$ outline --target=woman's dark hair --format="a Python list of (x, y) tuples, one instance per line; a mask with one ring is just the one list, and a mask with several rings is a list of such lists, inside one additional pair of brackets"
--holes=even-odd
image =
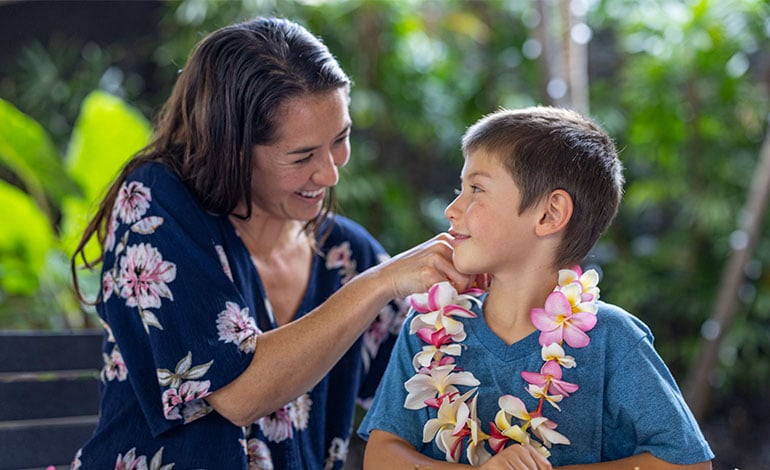
[[(148, 162), (160, 162), (176, 173), (204, 210), (215, 215), (232, 215), (245, 219), (251, 216), (251, 184), (254, 145), (270, 143), (277, 135), (277, 116), (283, 104), (290, 99), (301, 95), (328, 92), (344, 87), (349, 89), (351, 81), (323, 42), (298, 23), (279, 18), (257, 18), (250, 21), (227, 26), (211, 33), (197, 44), (175, 83), (172, 93), (158, 116), (152, 141), (126, 164), (100, 204), (97, 212), (90, 221), (70, 262), (75, 289), (82, 301), (76, 270), (78, 256), (87, 268), (92, 268), (103, 260), (103, 248), (113, 207), (120, 187), (132, 171)], [(315, 235), (335, 204), (333, 188), (319, 216), (307, 224), (305, 230)], [(84, 247), (95, 234), (100, 246), (99, 256), (87, 260)], [(241, 201), (246, 209), (244, 214), (233, 213)]]

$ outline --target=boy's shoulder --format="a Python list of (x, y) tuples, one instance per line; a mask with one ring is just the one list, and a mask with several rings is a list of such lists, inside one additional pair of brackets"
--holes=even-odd
[(628, 352), (637, 348), (643, 343), (650, 345), (654, 342), (654, 336), (650, 328), (640, 319), (619, 306), (605, 302), (599, 300), (596, 326), (588, 332), (595, 349), (597, 345), (608, 357), (623, 356)]

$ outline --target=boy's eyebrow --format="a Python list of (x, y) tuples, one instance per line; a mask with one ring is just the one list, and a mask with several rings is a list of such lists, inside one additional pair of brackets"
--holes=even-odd
[[(316, 146), (312, 146), (310, 147), (306, 147), (300, 148), (287, 152), (287, 155), (302, 154), (311, 152), (319, 147)], [(352, 127), (352, 123), (348, 122), (344, 128), (335, 136), (335, 140), (341, 137), (349, 131)]]
[[(467, 177), (464, 178), (469, 179), (473, 177), (482, 177), (491, 178), (491, 176), (488, 172), (482, 171), (475, 171), (465, 176)], [(461, 181), (463, 179), (462, 175), (461, 177)]]

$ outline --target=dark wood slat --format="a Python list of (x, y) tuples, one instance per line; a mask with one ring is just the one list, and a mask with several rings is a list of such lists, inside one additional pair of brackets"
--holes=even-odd
[(3, 330), (0, 333), (0, 372), (20, 372), (83, 369), (100, 369), (102, 364), (102, 358), (100, 353), (103, 336), (101, 331), (91, 330), (71, 332), (13, 331)]
[(78, 380), (0, 383), (0, 421), (5, 420), (36, 419), (55, 417), (93, 415), (98, 413), (98, 383), (93, 376), (85, 379)]
[(65, 423), (52, 425), (32, 426), (21, 429), (0, 429), (0, 469), (37, 468), (44, 468), (50, 465), (67, 465), (71, 463), (77, 451), (90, 437), (95, 427), (95, 422), (76, 422), (71, 424)]
[(103, 338), (103, 331), (91, 330), (71, 332), (16, 331), (0, 330), (0, 469), (43, 469), (49, 466), (68, 468), (77, 451), (90, 437), (98, 420), (99, 386), (98, 375), (103, 363), (101, 351)]

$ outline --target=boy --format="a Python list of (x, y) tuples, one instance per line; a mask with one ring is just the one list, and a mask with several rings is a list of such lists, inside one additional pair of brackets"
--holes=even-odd
[(460, 272), (491, 274), (491, 284), (486, 295), (459, 294), (447, 283), (435, 285), (428, 294), (412, 296), (414, 311), (406, 321), (373, 404), (358, 431), (367, 442), (365, 468), (452, 468), (459, 462), (493, 468), (592, 468), (600, 462), (612, 462), (595, 468), (711, 468), (712, 453), (670, 373), (652, 346), (653, 336), (646, 325), (618, 307), (599, 301), (598, 276), (593, 269), (584, 273), (575, 265), (584, 258), (617, 213), (623, 186), (622, 167), (611, 139), (596, 124), (572, 111), (548, 107), (536, 107), (513, 111), (502, 110), (485, 117), (467, 130), (462, 142), (464, 160), (461, 191), (444, 212), (451, 225), (454, 264)]

